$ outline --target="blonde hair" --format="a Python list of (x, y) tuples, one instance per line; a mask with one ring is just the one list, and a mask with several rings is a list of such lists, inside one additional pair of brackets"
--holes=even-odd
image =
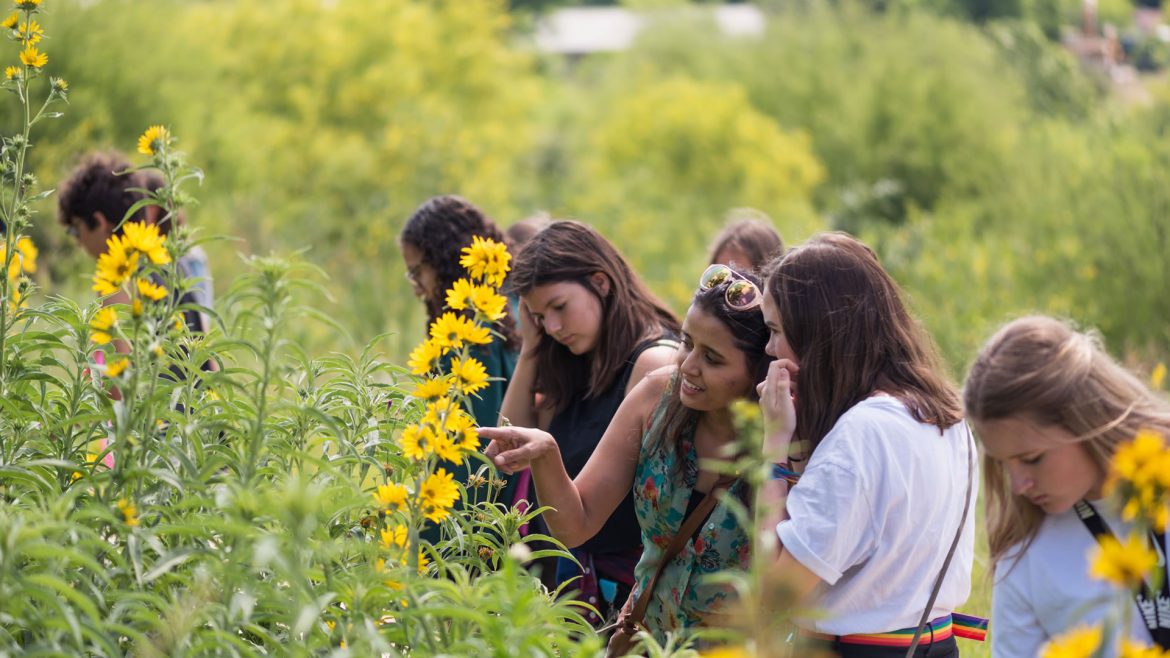
[[(1170, 436), (1170, 402), (1155, 393), (1106, 353), (1097, 335), (1078, 331), (1065, 321), (1042, 316), (1020, 318), (1002, 327), (982, 348), (969, 371), (964, 391), (964, 403), (967, 416), (976, 423), (1021, 417), (1042, 426), (1057, 426), (1073, 434), (1102, 472), (1108, 472), (1111, 457), (1120, 443), (1132, 439), (1140, 429), (1149, 428)], [(1034, 538), (1045, 513), (1025, 497), (1013, 494), (1009, 477), (1003, 465), (985, 455), (983, 469), (987, 499), (986, 510), (991, 560), (996, 563), (1015, 547), (1023, 552)]]

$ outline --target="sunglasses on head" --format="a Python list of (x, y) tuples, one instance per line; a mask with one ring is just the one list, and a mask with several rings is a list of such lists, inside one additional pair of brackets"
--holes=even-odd
[(758, 287), (752, 282), (726, 265), (713, 264), (704, 271), (699, 280), (699, 290), (708, 290), (720, 285), (728, 283), (724, 295), (725, 301), (730, 308), (739, 311), (751, 310), (760, 306), (762, 299), (762, 294)]

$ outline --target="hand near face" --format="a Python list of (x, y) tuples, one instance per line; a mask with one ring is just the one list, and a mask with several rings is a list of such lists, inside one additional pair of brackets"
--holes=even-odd
[(480, 428), (479, 437), (488, 439), (490, 443), (485, 450), (485, 455), (503, 472), (511, 474), (530, 466), (532, 462), (549, 454), (556, 454), (557, 450), (555, 440), (548, 433), (538, 429), (509, 426), (510, 427)]
[(534, 318), (528, 305), (522, 298), (520, 304), (520, 317), (519, 328), (522, 341), (525, 350), (531, 350), (535, 348), (543, 332), (538, 321)]
[(796, 427), (796, 418), (792, 384), (794, 376), (799, 372), (799, 367), (791, 360), (781, 358), (770, 363), (766, 380), (757, 386), (761, 408), (764, 418), (765, 444), (764, 448), (767, 457), (776, 461), (785, 461), (788, 457), (788, 452)]

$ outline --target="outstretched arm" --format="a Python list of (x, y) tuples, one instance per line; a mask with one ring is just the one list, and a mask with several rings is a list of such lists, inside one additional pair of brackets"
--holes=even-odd
[(632, 488), (644, 424), (664, 390), (669, 373), (655, 373), (645, 378), (623, 401), (589, 461), (575, 480), (569, 479), (554, 438), (545, 431), (516, 427), (482, 428), (480, 434), (491, 441), (485, 452), (500, 469), (510, 473), (527, 467), (531, 468), (540, 503), (554, 508), (544, 516), (553, 536), (569, 547), (577, 546), (594, 536)]

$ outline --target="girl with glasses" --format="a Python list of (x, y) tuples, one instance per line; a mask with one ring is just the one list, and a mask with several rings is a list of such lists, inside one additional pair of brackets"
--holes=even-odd
[(643, 622), (660, 643), (668, 632), (696, 628), (727, 608), (734, 595), (730, 585), (712, 582), (706, 576), (722, 569), (746, 567), (750, 539), (726, 504), (719, 501), (691, 536), (680, 536), (681, 548), (667, 560), (662, 560), (680, 527), (713, 488), (726, 486), (731, 496), (747, 501), (747, 486), (741, 481), (729, 485), (704, 465), (706, 460), (728, 460), (727, 447), (736, 440), (731, 406), (736, 400), (751, 399), (768, 366), (764, 351), (768, 335), (759, 310), (759, 291), (756, 280), (722, 267), (707, 271), (682, 324), (682, 341), (672, 365), (650, 373), (626, 395), (596, 447), (577, 473), (570, 472), (562, 458), (567, 447), (562, 437), (536, 429), (509, 427), (481, 430), (481, 435), (492, 440), (486, 452), (505, 472), (530, 467), (541, 503), (555, 509), (544, 514), (553, 535), (568, 546), (584, 545), (610, 525), (632, 490), (641, 555), (635, 567), (635, 584), (627, 603), (628, 612), (636, 600), (645, 600)]
[(761, 308), (771, 334), (767, 353), (776, 358), (761, 389), (768, 451), (778, 462), (777, 473), (804, 472), (789, 492), (782, 478), (768, 483), (776, 500), (788, 495), (774, 527), (781, 545), (774, 572), (823, 613), (796, 623), (822, 649), (844, 656), (905, 656), (919, 627), (924, 630), (915, 655), (958, 656), (949, 615), (968, 597), (974, 544), (973, 442), (962, 419), (958, 393), (946, 380), (931, 340), (908, 311), (898, 288), (870, 249), (849, 235), (836, 233), (817, 236), (772, 263)]
[[(457, 280), (467, 275), (460, 263), (462, 249), (471, 245), (475, 237), (490, 239), (503, 244), (508, 244), (501, 230), (482, 210), (459, 196), (445, 195), (431, 198), (418, 207), (405, 222), (399, 237), (399, 245), (407, 275), (416, 295), (427, 309), (427, 326), (447, 311), (445, 293)], [(484, 365), (492, 383), (472, 398), (472, 410), (478, 424), (491, 425), (496, 423), (506, 388), (515, 368), (519, 343), (513, 308), (505, 307), (506, 317), (495, 327), (504, 337), (486, 345), (473, 348), (471, 355)], [(523, 498), (527, 491), (519, 491), (515, 480), (511, 480), (501, 493), (500, 501), (510, 506), (519, 497)], [(455, 481), (465, 482), (469, 476), (467, 465), (459, 464), (453, 470)], [(434, 542), (439, 539), (439, 527), (430, 525), (423, 534), (424, 538)], [(448, 369), (453, 355), (444, 356), (443, 368)]]
[[(965, 407), (984, 449), (984, 474), (987, 493), (986, 511), (991, 559), (994, 565), (992, 655), (998, 658), (1034, 657), (1047, 641), (1081, 623), (1099, 623), (1117, 597), (1109, 583), (1089, 577), (1087, 556), (1098, 542), (1098, 528), (1124, 542), (1131, 526), (1101, 500), (1109, 464), (1119, 444), (1133, 439), (1141, 430), (1152, 430), (1170, 439), (1170, 402), (1152, 391), (1108, 355), (1095, 337), (1075, 330), (1066, 323), (1049, 317), (1026, 317), (1005, 325), (987, 342), (971, 366), (964, 392)], [(1141, 615), (1142, 599), (1158, 610), (1157, 600), (1170, 601), (1165, 585), (1170, 579), (1164, 555), (1168, 536), (1152, 532), (1149, 541), (1161, 558), (1163, 592), (1146, 592), (1136, 597), (1129, 627), (1122, 634), (1146, 646), (1156, 641), (1163, 649), (1170, 648), (1170, 615), (1164, 603), (1152, 619)]]

